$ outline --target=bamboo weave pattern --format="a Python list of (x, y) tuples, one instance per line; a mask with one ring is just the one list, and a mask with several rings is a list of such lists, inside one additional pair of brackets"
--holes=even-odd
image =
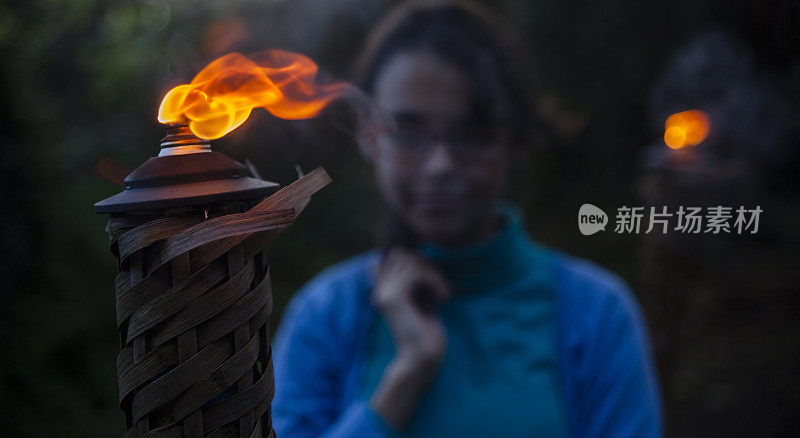
[(125, 436), (170, 437), (215, 437), (219, 436), (260, 437), (274, 436), (269, 411), (274, 389), (268, 320), (273, 307), (267, 259), (264, 249), (269, 242), (294, 222), (307, 203), (311, 195), (331, 181), (324, 169), (318, 168), (248, 209), (246, 205), (220, 206), (208, 212), (208, 218), (201, 212), (189, 210), (172, 214), (112, 215), (107, 226), (112, 252), (119, 257), (120, 271), (116, 278), (116, 309), (121, 348), (117, 361), (120, 406), (126, 414), (127, 428)]

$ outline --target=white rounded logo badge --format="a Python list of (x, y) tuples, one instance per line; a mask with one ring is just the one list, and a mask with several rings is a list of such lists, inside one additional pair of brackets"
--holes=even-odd
[(602, 230), (604, 231), (606, 226), (608, 223), (608, 217), (602, 209), (591, 204), (586, 203), (581, 206), (578, 213), (578, 226), (581, 233), (586, 236), (594, 234)]

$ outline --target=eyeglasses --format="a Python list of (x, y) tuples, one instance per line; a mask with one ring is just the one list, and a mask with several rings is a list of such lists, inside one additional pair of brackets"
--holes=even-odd
[(438, 142), (443, 142), (449, 145), (451, 153), (457, 158), (468, 160), (477, 160), (493, 158), (501, 154), (509, 138), (509, 130), (506, 124), (499, 121), (465, 122), (456, 123), (443, 130), (434, 128), (422, 121), (412, 119), (396, 118), (383, 133), (387, 146), (401, 157), (411, 159), (420, 159), (427, 155), (432, 146)]

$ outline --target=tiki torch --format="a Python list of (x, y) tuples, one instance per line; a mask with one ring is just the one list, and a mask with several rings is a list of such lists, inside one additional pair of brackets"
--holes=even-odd
[(127, 436), (223, 436), (254, 437), (273, 436), (269, 409), (274, 389), (268, 322), (273, 302), (265, 246), (283, 230), (292, 225), (311, 195), (331, 181), (321, 167), (285, 187), (259, 178), (248, 167), (211, 148), (209, 139), (218, 138), (245, 122), (253, 108), (261, 107), (282, 118), (306, 118), (314, 116), (343, 88), (339, 85), (322, 86), (315, 83), (316, 65), (305, 56), (273, 50), (255, 60), (233, 53), (210, 63), (191, 83), (177, 86), (166, 95), (159, 110), (159, 120), (167, 126), (167, 135), (162, 139), (160, 151), (124, 178), (124, 191), (95, 204), (95, 212), (111, 215), (107, 227), (112, 252), (119, 258), (119, 272), (116, 278), (116, 310), (121, 349), (117, 359), (120, 408), (126, 413)]

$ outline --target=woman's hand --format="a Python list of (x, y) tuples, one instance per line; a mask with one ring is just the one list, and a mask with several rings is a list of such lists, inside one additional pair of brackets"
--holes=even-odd
[(449, 285), (442, 275), (429, 263), (409, 250), (396, 248), (387, 255), (378, 273), (377, 283), (372, 295), (373, 305), (386, 321), (394, 341), (396, 355), (385, 371), (381, 381), (371, 399), (371, 407), (391, 425), (400, 431), (405, 427), (419, 401), (435, 376), (444, 357), (447, 343), (445, 329), (436, 307), (450, 298), (451, 292)]
[(449, 284), (431, 264), (409, 250), (397, 248), (389, 252), (379, 270), (377, 284), (372, 297), (373, 305), (387, 322), (394, 341), (398, 359), (410, 364), (431, 366), (439, 364), (446, 350), (446, 339), (444, 327), (436, 309), (437, 305), (448, 300), (450, 296)]

